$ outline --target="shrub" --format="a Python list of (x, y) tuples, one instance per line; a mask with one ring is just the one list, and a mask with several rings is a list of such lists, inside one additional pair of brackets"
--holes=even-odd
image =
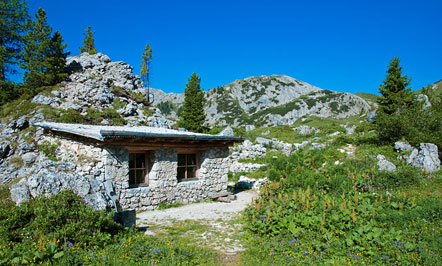
[(57, 161), (58, 160), (56, 156), (56, 151), (60, 144), (59, 142), (55, 143), (51, 143), (48, 141), (44, 141), (43, 143), (39, 145), (39, 150), (43, 152), (49, 159), (53, 161)]
[(80, 114), (80, 112), (72, 109), (68, 109), (66, 110), (61, 110), (61, 114), (62, 113), (60, 117), (56, 117), (55, 119), (57, 122), (66, 123), (84, 123), (88, 120), (85, 117)]
[(116, 98), (112, 104), (113, 108), (116, 110), (123, 109), (126, 105), (126, 103), (119, 98), (117, 98), (117, 100)]
[(112, 220), (112, 214), (104, 211), (97, 211), (85, 205), (79, 198), (70, 191), (64, 191), (48, 198), (42, 197), (30, 200), (17, 207), (9, 200), (3, 198), (9, 197), (9, 188), (5, 186), (0, 186), (0, 259), (0, 265), (38, 264), (51, 265), (143, 265), (147, 263), (157, 265), (217, 265), (214, 261), (216, 254), (200, 247), (188, 247), (183, 244), (163, 241), (147, 236), (132, 229), (126, 229)]

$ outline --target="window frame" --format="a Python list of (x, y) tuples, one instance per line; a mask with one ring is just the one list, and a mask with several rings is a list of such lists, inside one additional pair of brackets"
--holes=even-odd
[[(150, 152), (148, 151), (129, 150), (129, 158), (128, 162), (129, 170), (128, 177), (129, 188), (144, 187), (148, 186), (149, 184), (149, 178), (150, 168), (149, 166)], [(136, 165), (136, 157), (135, 160), (135, 168), (131, 168), (130, 165), (130, 158), (131, 154), (144, 154), (145, 167), (143, 168), (137, 168)], [(140, 183), (131, 184), (130, 181), (130, 173), (133, 169), (135, 172), (135, 182), (136, 180), (136, 171), (143, 169), (144, 169), (145, 174), (144, 175), (144, 182)]]
[[(184, 151), (186, 152), (177, 152), (177, 178), (178, 182), (183, 182), (199, 180), (198, 175), (199, 177), (199, 156), (198, 152), (188, 151)], [(195, 167), (195, 177), (191, 178), (187, 178), (187, 169), (191, 167)], [(187, 155), (194, 155), (195, 157), (195, 165), (187, 165)], [(179, 166), (178, 163), (179, 161), (178, 156), (180, 155), (186, 155), (185, 158), (185, 166)], [(178, 169), (181, 168), (185, 168), (185, 177), (183, 178), (179, 178), (178, 175)]]

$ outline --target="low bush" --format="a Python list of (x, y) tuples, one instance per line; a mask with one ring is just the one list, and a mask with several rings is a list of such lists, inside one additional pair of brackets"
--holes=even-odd
[[(267, 173), (273, 182), (261, 189), (261, 196), (244, 214), (247, 243), (247, 249), (242, 258), (243, 265), (364, 265), (441, 265), (442, 242), (440, 238), (442, 231), (441, 198), (436, 196), (430, 197), (420, 194), (421, 187), (426, 186), (427, 179), (438, 180), (442, 177), (438, 175), (423, 178), (421, 172), (411, 167), (400, 166), (396, 173), (378, 172), (375, 167), (375, 161), (367, 155), (388, 148), (367, 146), (368, 150), (356, 154), (356, 158), (348, 159), (335, 153), (332, 147), (321, 150), (304, 151), (269, 161)], [(426, 191), (424, 195), (433, 195), (441, 187), (435, 186)], [(338, 160), (337, 164), (332, 162)]]
[(9, 198), (9, 189), (5, 186), (0, 186), (0, 194), (3, 198), (0, 202), (0, 265), (34, 265), (38, 264), (53, 265), (216, 265), (215, 258), (216, 254), (200, 247), (187, 247), (180, 243), (166, 242), (147, 236), (133, 229), (124, 228), (112, 220), (112, 214), (104, 211), (97, 211), (85, 205), (78, 196), (74, 195), (71, 191), (64, 191), (54, 196), (32, 199), (17, 207)]

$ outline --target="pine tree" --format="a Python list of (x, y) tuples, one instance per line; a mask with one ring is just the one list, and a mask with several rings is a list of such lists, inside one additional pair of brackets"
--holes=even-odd
[(152, 50), (149, 44), (147, 44), (142, 55), (142, 59), (140, 75), (144, 86), (147, 88), (147, 96), (149, 103), (150, 101), (150, 90), (149, 92), (150, 84), (150, 74), (151, 66), (152, 54)]
[(202, 133), (206, 129), (204, 126), (206, 115), (204, 111), (204, 91), (200, 87), (200, 83), (201, 79), (194, 72), (186, 85), (185, 92), (185, 98), (182, 111), (180, 120), (178, 121), (178, 125), (185, 128), (190, 131)]
[(0, 0), (0, 82), (6, 81), (8, 74), (13, 74), (17, 72), (14, 67), (18, 62), (23, 40), (22, 35), (26, 30), (26, 21), (28, 17), (27, 6), (26, 1), (18, 0)]
[(52, 85), (56, 84), (60, 82), (67, 77), (67, 73), (66, 73), (64, 68), (66, 63), (66, 58), (71, 52), (64, 52), (64, 50), (67, 46), (67, 44), (63, 44), (63, 39), (58, 30), (52, 37), (47, 50), (47, 54), (45, 56), (45, 61), (44, 59), (46, 69), (45, 73), (45, 85)]
[(386, 78), (380, 86), (379, 91), (382, 95), (378, 101), (379, 106), (379, 110), (387, 114), (392, 114), (396, 112), (400, 112), (402, 108), (411, 104), (413, 100), (413, 97), (411, 93), (411, 88), (406, 88), (410, 85), (410, 81), (406, 75), (402, 76), (402, 68), (399, 64), (400, 60), (397, 56), (396, 58), (391, 59), (389, 67), (387, 73)]
[(92, 32), (90, 26), (88, 26), (85, 32), (84, 34), (83, 32), (84, 37), (85, 37), (83, 41), (83, 47), (79, 47), (81, 53), (87, 52), (91, 55), (95, 54), (97, 53), (94, 42), (93, 34), (95, 34), (95, 32)]
[(27, 34), (24, 39), (25, 46), (22, 54), (22, 62), (20, 62), (20, 66), (25, 70), (24, 77), (25, 86), (30, 89), (34, 89), (39, 87), (44, 86), (44, 77), (45, 67), (44, 60), (47, 48), (50, 42), (52, 29), (47, 22), (46, 12), (43, 9), (39, 8), (36, 15), (35, 14), (36, 21), (32, 21), (28, 20), (27, 24), (29, 29)]
[(43, 86), (49, 86), (54, 85), (61, 81), (66, 76), (64, 69), (66, 58), (66, 56), (70, 53), (62, 51), (66, 48), (66, 44), (62, 44), (63, 40), (59, 32), (58, 31), (51, 37), (52, 28), (47, 24), (46, 12), (40, 8), (36, 15), (36, 21), (28, 21), (29, 29), (27, 36), (25, 36), (25, 45), (24, 50), (22, 53), (22, 61), (19, 65), (25, 70), (24, 81), (26, 89), (25, 93), (34, 94), (36, 89)]

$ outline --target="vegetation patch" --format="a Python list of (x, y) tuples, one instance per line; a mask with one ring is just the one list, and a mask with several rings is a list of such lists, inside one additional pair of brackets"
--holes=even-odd
[(58, 148), (60, 144), (59, 142), (53, 143), (52, 143), (48, 141), (44, 141), (43, 143), (39, 145), (39, 150), (43, 152), (49, 159), (53, 161), (57, 161), (59, 160), (56, 156), (56, 151)]
[(0, 186), (1, 199), (0, 204), (0, 261), (4, 264), (12, 264), (79, 265), (144, 265), (148, 263), (154, 265), (216, 265), (216, 254), (204, 248), (184, 244), (179, 241), (166, 241), (147, 236), (133, 229), (124, 228), (112, 220), (112, 213), (98, 212), (87, 206), (75, 195), (69, 191), (64, 191), (48, 198), (44, 197), (33, 199), (18, 206), (8, 199), (10, 190), (5, 186)]
[(149, 106), (150, 104), (142, 93), (134, 91), (127, 92), (127, 91), (120, 87), (115, 85), (112, 85), (111, 88), (112, 92), (118, 97), (123, 97), (134, 100), (135, 102), (144, 104), (145, 106)]
[[(268, 158), (267, 176), (274, 181), (263, 189), (261, 197), (245, 213), (248, 249), (242, 256), (243, 265), (255, 265), (259, 263), (267, 265), (297, 265), (301, 264), (316, 265), (354, 264), (359, 265), (413, 264), (436, 265), (441, 263), (442, 242), (434, 236), (442, 234), (440, 208), (442, 201), (437, 197), (423, 197), (419, 192), (421, 187), (428, 185), (428, 179), (424, 179), (418, 170), (405, 167), (394, 173), (376, 172), (374, 159), (367, 158), (349, 159), (336, 152), (334, 147), (324, 149), (299, 152), (288, 157)], [(437, 192), (442, 177), (438, 174), (431, 177), (431, 183), (439, 184), (429, 189)], [(334, 165), (334, 160), (340, 160), (342, 164)]]

